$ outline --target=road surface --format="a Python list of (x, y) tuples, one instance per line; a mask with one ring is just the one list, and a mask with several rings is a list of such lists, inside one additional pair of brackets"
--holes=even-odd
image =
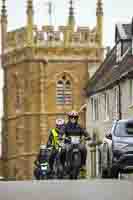
[(123, 180), (86, 180), (80, 181), (82, 180), (74, 181), (63, 181), (55, 180), (53, 181), (22, 181), (10, 182), (12, 181), (6, 182), (0, 182), (0, 200), (90, 200), (88, 199), (97, 200), (133, 200), (133, 181)]

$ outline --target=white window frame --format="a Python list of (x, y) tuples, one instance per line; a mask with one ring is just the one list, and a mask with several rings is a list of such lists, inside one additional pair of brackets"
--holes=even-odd
[(130, 105), (133, 105), (133, 79), (130, 79), (129, 82), (129, 95), (130, 101)]
[(119, 91), (118, 87), (115, 87), (114, 90), (114, 100), (115, 104), (113, 105), (115, 105), (115, 109), (113, 110), (115, 110), (115, 114), (113, 114), (117, 117), (118, 117), (119, 109)]
[(97, 97), (92, 97), (91, 100), (91, 107), (92, 113), (91, 111), (92, 115), (92, 120), (95, 121), (99, 120), (99, 98)]
[(105, 114), (104, 117), (105, 115), (105, 120), (109, 120), (109, 93), (107, 92), (105, 93), (104, 94), (104, 110)]

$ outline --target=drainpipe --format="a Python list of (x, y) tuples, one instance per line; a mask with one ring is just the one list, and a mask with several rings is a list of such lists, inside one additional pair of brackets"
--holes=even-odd
[(118, 83), (119, 95), (119, 120), (122, 119), (122, 112), (121, 107), (122, 109), (121, 104), (121, 90), (120, 79)]
[(131, 44), (132, 54), (133, 56), (133, 16), (132, 18), (131, 29), (131, 33), (132, 39)]

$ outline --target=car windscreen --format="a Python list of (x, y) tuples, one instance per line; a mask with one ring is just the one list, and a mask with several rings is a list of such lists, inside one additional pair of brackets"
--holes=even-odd
[(129, 122), (125, 123), (121, 122), (118, 122), (115, 128), (115, 136), (120, 137), (133, 137), (133, 123)]
[(126, 127), (126, 134), (132, 136), (133, 136), (133, 123), (127, 123), (125, 129)]

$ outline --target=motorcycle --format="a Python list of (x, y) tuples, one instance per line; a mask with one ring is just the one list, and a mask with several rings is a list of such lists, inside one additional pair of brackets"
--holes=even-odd
[(35, 167), (34, 172), (34, 176), (36, 180), (44, 180), (48, 179), (50, 174), (50, 170), (49, 163), (46, 161), (42, 162), (44, 163), (40, 163)]
[(54, 173), (55, 177), (55, 178), (62, 179), (64, 176), (64, 171), (63, 166), (61, 162), (61, 157), (62, 151), (64, 147), (64, 139), (60, 139), (59, 142), (58, 147), (58, 151), (55, 158), (53, 168)]
[(72, 136), (68, 139), (67, 140), (69, 141), (69, 145), (71, 145), (70, 149), (67, 153), (67, 158), (66, 162), (67, 166), (67, 170), (69, 174), (70, 179), (77, 179), (80, 173), (81, 163), (81, 152), (79, 148), (79, 146), (81, 142), (81, 141), (80, 137), (74, 136)]
[(40, 180), (44, 180), (49, 178), (49, 174), (50, 170), (49, 164), (46, 160), (46, 162), (40, 164)]
[(37, 180), (42, 180), (49, 179), (51, 174), (50, 166), (49, 164), (49, 160), (52, 148), (47, 148), (45, 152), (46, 154), (46, 159), (40, 163), (36, 162), (35, 161), (35, 166), (36, 166), (34, 170), (34, 175)]

